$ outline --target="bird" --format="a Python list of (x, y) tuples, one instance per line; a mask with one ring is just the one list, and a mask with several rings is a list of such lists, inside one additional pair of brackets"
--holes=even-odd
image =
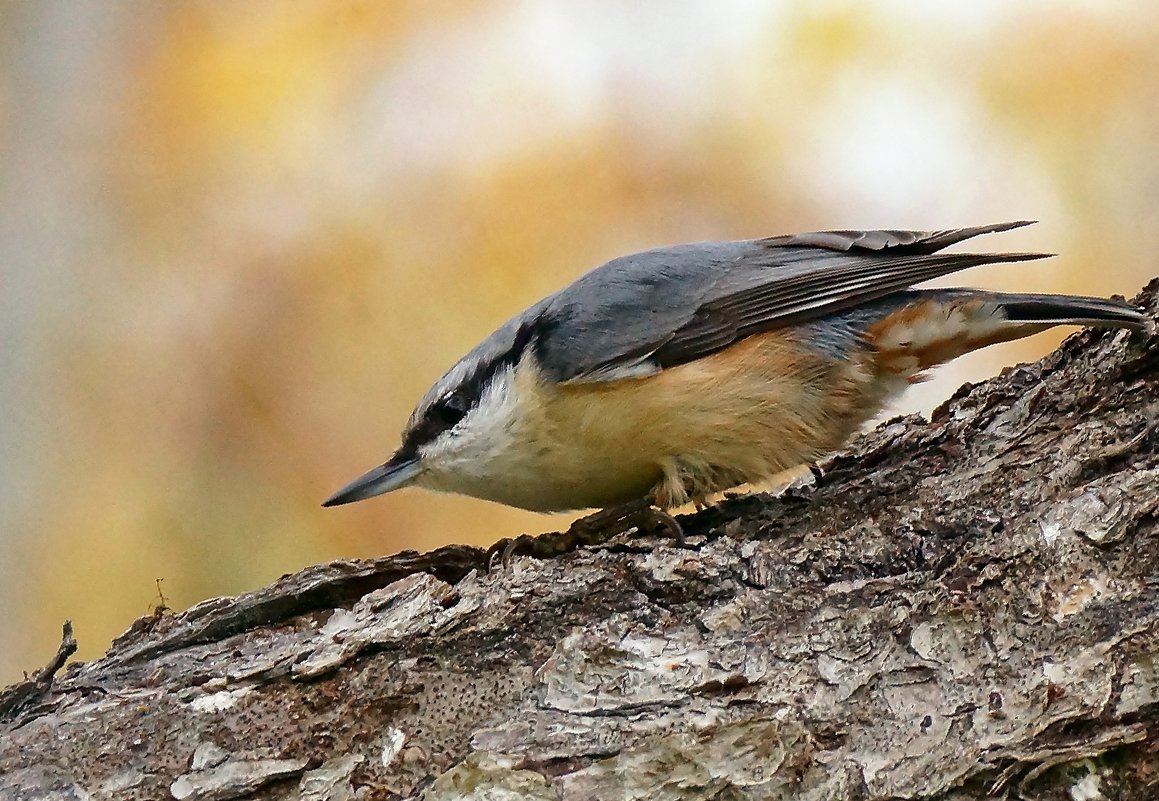
[(613, 259), (514, 316), (456, 362), (419, 400), (391, 457), (324, 500), (324, 507), (345, 504), (411, 486), (471, 496), (533, 511), (608, 510), (646, 508), (672, 525), (668, 511), (692, 501), (703, 508), (715, 494), (817, 461), (834, 451), (928, 370), (971, 351), (1064, 324), (1143, 330), (1151, 324), (1139, 310), (1120, 300), (1052, 294), (1003, 293), (971, 288), (913, 288), (921, 283), (981, 264), (1024, 262), (1054, 255), (1028, 252), (944, 253), (943, 249), (972, 238), (1032, 224), (1019, 221), (938, 231), (834, 230), (734, 241), (706, 241), (654, 249)]

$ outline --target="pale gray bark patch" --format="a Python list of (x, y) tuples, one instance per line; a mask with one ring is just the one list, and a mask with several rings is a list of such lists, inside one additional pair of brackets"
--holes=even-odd
[[(687, 541), (619, 537), (607, 545), (541, 560), (524, 557), (488, 572), (483, 550), (465, 547), (314, 567), (237, 598), (211, 599), (179, 615), (159, 614), (138, 621), (99, 661), (72, 665), (43, 693), (7, 713), (0, 724), (0, 798), (7, 799), (567, 799), (1146, 799), (1159, 794), (1159, 341), (1141, 334), (1079, 333), (1042, 362), (1008, 369), (993, 381), (961, 390), (931, 417), (891, 420), (825, 463), (821, 480), (802, 480), (778, 493), (735, 498), (683, 520)], [(1138, 299), (1155, 317), (1157, 280)]]

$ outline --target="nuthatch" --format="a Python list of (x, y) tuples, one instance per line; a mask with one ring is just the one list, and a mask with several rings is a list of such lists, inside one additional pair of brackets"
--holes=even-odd
[(817, 460), (838, 447), (927, 369), (973, 350), (1064, 324), (1143, 329), (1148, 320), (1132, 306), (1115, 300), (1044, 294), (1004, 294), (971, 289), (911, 289), (912, 285), (977, 265), (1038, 259), (1049, 253), (944, 254), (938, 251), (969, 238), (1029, 224), (1016, 222), (944, 231), (829, 231), (751, 240), (684, 244), (613, 259), (511, 319), (457, 362), (421, 399), (402, 434), (402, 444), (386, 463), (358, 478), (323, 503), (326, 507), (364, 499), (410, 485), (458, 493), (536, 511), (606, 508), (645, 499), (665, 510), (693, 500), (703, 505), (712, 494)]

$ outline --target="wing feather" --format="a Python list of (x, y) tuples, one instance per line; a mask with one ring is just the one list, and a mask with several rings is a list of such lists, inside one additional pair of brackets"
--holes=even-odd
[(739, 242), (701, 243), (637, 254), (605, 264), (557, 295), (548, 306), (555, 332), (570, 332), (547, 337), (539, 343), (541, 357), (562, 382), (606, 381), (646, 375), (706, 356), (752, 334), (812, 320), (876, 300), (919, 283), (982, 264), (1031, 260), (1050, 255), (1035, 253), (940, 254), (936, 251), (974, 236), (1018, 227), (1029, 223), (1019, 222), (931, 232), (891, 231), (829, 231)]
[(981, 264), (1018, 261), (1040, 258), (1046, 254), (1008, 253), (919, 256), (889, 261), (867, 260), (839, 269), (820, 271), (809, 276), (797, 276), (784, 287), (778, 282), (757, 287), (750, 291), (721, 297), (701, 306), (688, 323), (672, 332), (671, 337), (653, 352), (651, 358), (661, 368), (671, 367), (706, 355), (752, 334), (814, 319), (872, 301), (922, 282)]

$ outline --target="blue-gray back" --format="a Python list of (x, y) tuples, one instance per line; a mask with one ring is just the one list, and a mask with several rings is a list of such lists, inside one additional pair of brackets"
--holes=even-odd
[(752, 240), (694, 243), (646, 251), (609, 261), (508, 321), (461, 360), (431, 388), (412, 415), (412, 426), (434, 405), (445, 402), (453, 393), (476, 394), (500, 365), (516, 361), (527, 347), (532, 347), (549, 379), (559, 382), (605, 381), (646, 375), (708, 355), (754, 333), (812, 321), (866, 304), (924, 281), (980, 264), (1042, 258), (1044, 253), (941, 254), (939, 249), (981, 234), (1005, 230), (1029, 223), (1018, 222), (933, 232), (893, 231), (830, 231)]

